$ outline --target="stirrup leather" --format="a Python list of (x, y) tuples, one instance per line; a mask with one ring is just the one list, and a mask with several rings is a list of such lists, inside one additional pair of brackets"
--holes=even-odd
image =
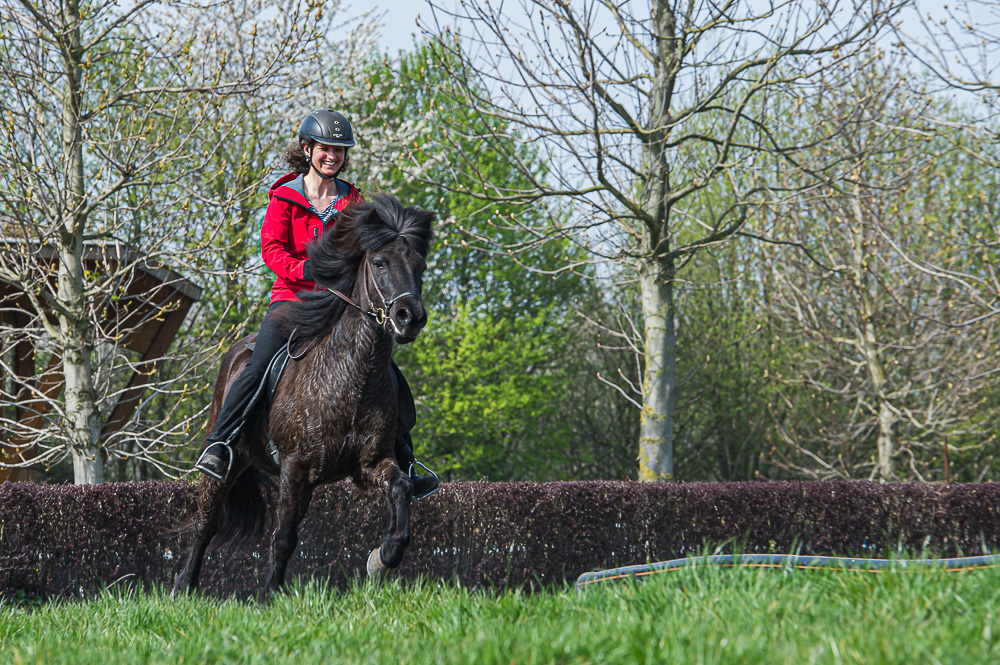
[[(222, 441), (219, 441), (208, 444), (195, 464), (194, 468), (214, 478), (223, 482), (227, 480), (232, 467), (234, 457), (232, 448), (229, 443)], [(204, 465), (204, 460), (209, 451), (216, 446), (222, 446), (224, 451), (228, 453), (228, 461), (224, 475), (220, 475), (213, 470)]]
[[(418, 476), (413, 472), (417, 466), (428, 472), (439, 482), (440, 482), (439, 478), (435, 472), (422, 463), (415, 460), (410, 464), (408, 472), (408, 477), (412, 479)], [(420, 496), (414, 495), (414, 500), (419, 500), (427, 497), (438, 491), (440, 487), (439, 485), (431, 491), (421, 495)]]

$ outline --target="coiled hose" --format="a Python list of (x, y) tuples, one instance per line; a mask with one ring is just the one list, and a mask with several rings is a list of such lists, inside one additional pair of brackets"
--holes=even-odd
[(631, 580), (642, 581), (650, 576), (693, 567), (711, 566), (726, 567), (788, 568), (810, 570), (853, 570), (878, 573), (888, 570), (907, 572), (929, 569), (938, 569), (947, 572), (964, 572), (1000, 566), (999, 554), (943, 559), (878, 559), (801, 555), (771, 554), (742, 554), (738, 555), (715, 555), (685, 558), (643, 565), (636, 565), (582, 574), (576, 581), (576, 589), (581, 590), (599, 582)]

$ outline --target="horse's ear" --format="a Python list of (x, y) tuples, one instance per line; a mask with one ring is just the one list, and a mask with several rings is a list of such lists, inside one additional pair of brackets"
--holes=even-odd
[(413, 208), (414, 211), (420, 213), (420, 223), (430, 227), (437, 221), (438, 215), (436, 211), (420, 209), (421, 208)]
[(350, 203), (342, 210), (337, 218), (337, 226), (341, 226), (341, 228), (355, 227), (360, 228), (368, 225), (373, 221), (370, 218), (375, 208), (371, 201), (355, 200)]
[(376, 224), (380, 222), (380, 218), (378, 214), (377, 207), (367, 202), (357, 204), (356, 212), (354, 216), (357, 224), (360, 226), (367, 226), (372, 224)]
[(404, 234), (421, 254), (426, 256), (429, 251), (433, 233), (433, 225), (437, 218), (437, 212), (414, 207), (408, 207), (405, 211), (405, 218), (408, 222)]

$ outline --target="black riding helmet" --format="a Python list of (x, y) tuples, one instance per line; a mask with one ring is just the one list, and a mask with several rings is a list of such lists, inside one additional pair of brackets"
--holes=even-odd
[[(355, 145), (352, 126), (346, 117), (342, 113), (329, 109), (321, 109), (311, 113), (304, 118), (300, 125), (298, 136), (299, 141), (314, 141), (328, 145), (345, 147), (345, 157), (346, 151)], [(312, 164), (312, 144), (310, 142), (305, 154), (309, 157), (310, 169), (316, 169)], [(317, 170), (317, 174), (324, 180), (335, 178), (337, 174), (326, 176)]]
[(299, 141), (311, 139), (324, 144), (349, 148), (355, 145), (352, 126), (344, 114), (330, 109), (322, 109), (311, 113), (302, 120), (298, 133)]

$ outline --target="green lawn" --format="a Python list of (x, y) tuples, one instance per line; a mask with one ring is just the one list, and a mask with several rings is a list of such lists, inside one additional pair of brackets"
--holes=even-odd
[(933, 571), (884, 573), (738, 569), (690, 569), (661, 575), (642, 585), (607, 583), (579, 592), (568, 589), (535, 594), (471, 592), (446, 583), (360, 585), (346, 592), (328, 591), (314, 585), (295, 588), (266, 605), (130, 592), (108, 593), (97, 601), (53, 603), (39, 607), (0, 605), (0, 660), (4, 663), (57, 663), (92, 664), (229, 662), (236, 663), (518, 663), (783, 663), (802, 665), (813, 663), (1000, 663), (1000, 569), (956, 573)]

